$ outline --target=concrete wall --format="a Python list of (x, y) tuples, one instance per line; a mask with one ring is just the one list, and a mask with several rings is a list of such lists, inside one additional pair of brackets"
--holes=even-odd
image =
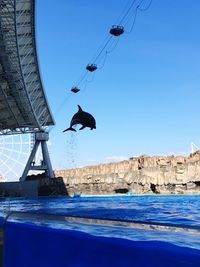
[(13, 197), (24, 196), (22, 197), (31, 196), (37, 196), (38, 194), (38, 181), (26, 181), (22, 182), (0, 182), (0, 192), (2, 196), (9, 197)]
[(33, 179), (34, 177), (34, 180), (29, 180), (22, 182), (0, 182), (0, 196), (5, 197), (21, 197), (42, 196), (47, 196), (68, 195), (68, 193), (65, 185), (62, 178), (53, 178), (55, 179), (40, 177), (40, 175), (38, 176), (30, 177)]

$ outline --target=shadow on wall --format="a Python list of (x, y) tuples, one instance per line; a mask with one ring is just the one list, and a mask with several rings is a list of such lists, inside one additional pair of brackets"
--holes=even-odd
[(26, 181), (20, 182), (1, 182), (0, 185), (0, 197), (26, 197), (45, 196), (67, 196), (69, 195), (62, 177), (54, 178), (49, 178), (45, 176), (42, 174), (38, 175), (34, 175), (28, 176)]
[(47, 177), (45, 172), (35, 175), (34, 174), (32, 175), (27, 176), (27, 181), (31, 181), (36, 180), (38, 181), (38, 196), (56, 196), (63, 195), (67, 196), (69, 195), (64, 182), (63, 177), (51, 178)]
[(38, 196), (69, 196), (69, 195), (62, 177), (58, 177), (53, 179), (47, 178), (42, 179), (39, 181), (38, 192)]

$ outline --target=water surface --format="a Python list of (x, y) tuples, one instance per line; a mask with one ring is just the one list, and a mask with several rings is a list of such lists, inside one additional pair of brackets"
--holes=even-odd
[(154, 240), (167, 242), (181, 246), (192, 247), (200, 250), (200, 195), (192, 195), (154, 196), (150, 195), (140, 196), (95, 197), (81, 197), (77, 198), (55, 197), (24, 198), (6, 199), (1, 199), (1, 206), (0, 210), (2, 214), (10, 212), (14, 213), (10, 219), (22, 222), (42, 224), (50, 227), (77, 230), (89, 233), (95, 235), (99, 235), (126, 238), (131, 240), (150, 241)]

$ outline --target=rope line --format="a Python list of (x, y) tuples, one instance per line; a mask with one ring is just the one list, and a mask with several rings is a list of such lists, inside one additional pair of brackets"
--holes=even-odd
[(129, 2), (128, 0), (124, 8), (123, 9), (123, 10), (119, 16), (118, 17), (115, 23), (115, 25), (119, 25), (119, 24), (122, 19), (123, 14), (125, 13), (129, 6), (132, 1), (133, 0), (129, 0)]
[[(128, 34), (130, 34), (132, 32), (135, 25), (138, 12), (138, 6), (135, 11), (135, 13), (131, 27), (129, 31), (124, 31)], [(127, 23), (128, 23), (128, 22), (127, 21)]]
[[(153, 1), (154, 0), (150, 0), (148, 5), (144, 8), (139, 8), (141, 7), (137, 8), (141, 11), (145, 11), (149, 9)], [(142, 2), (144, 1), (140, 1)], [(141, 4), (142, 4), (143, 3), (141, 3)]]
[[(149, 9), (153, 1), (154, 0), (149, 0), (149, 3), (143, 8), (141, 7), (145, 0), (141, 0), (136, 6), (137, 2), (138, 1), (134, 0), (132, 1), (128, 1), (125, 7), (119, 17), (118, 16), (119, 23), (116, 23), (120, 26), (126, 26), (132, 17), (133, 17), (133, 21), (129, 31), (125, 31), (126, 34), (130, 34), (132, 31), (135, 25), (138, 12), (139, 11), (143, 12)], [(104, 56), (102, 64), (98, 69), (102, 69), (104, 66), (106, 62), (108, 55), (109, 54), (113, 52), (116, 48), (119, 42), (120, 36), (117, 37), (117, 39), (112, 35), (108, 36), (106, 36), (101, 46), (98, 48), (96, 53), (91, 61), (92, 64), (100, 64), (101, 60), (99, 60), (102, 54), (104, 54)], [(95, 75), (94, 74), (91, 80), (86, 79), (88, 74), (89, 74), (89, 70), (85, 70), (83, 74), (75, 85), (75, 87), (79, 87), (83, 82), (84, 84), (84, 89), (80, 91), (85, 91), (88, 83), (92, 82), (94, 79)], [(71, 91), (67, 96), (62, 102), (57, 109), (55, 113), (56, 114), (61, 110), (65, 103), (69, 100), (72, 95)], [(110, 40), (117, 40), (115, 41), (117, 42), (112, 44)], [(110, 43), (110, 47), (108, 47)], [(135, 4), (135, 9), (134, 7)]]
[(122, 23), (129, 13), (134, 5), (136, 1), (137, 0), (133, 0), (132, 4), (130, 6), (125, 14), (121, 20), (120, 19), (119, 25), (123, 24)]
[(95, 64), (96, 62), (102, 53), (105, 49), (106, 47), (109, 43), (113, 37), (111, 36), (110, 36), (105, 44), (99, 53), (96, 57), (94, 61)]

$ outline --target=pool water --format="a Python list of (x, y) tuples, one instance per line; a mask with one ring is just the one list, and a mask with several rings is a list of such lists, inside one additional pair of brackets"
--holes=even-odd
[(168, 196), (148, 195), (132, 195), (134, 196), (82, 197), (73, 198), (61, 197), (49, 197), (29, 198), (1, 199), (1, 207), (0, 209), (2, 221), (7, 213), (11, 214), (11, 220), (19, 222), (25, 222), (32, 224), (44, 225), (53, 228), (77, 230), (97, 236), (115, 237), (120, 238), (137, 241), (156, 241), (167, 242), (177, 246), (194, 248), (200, 250), (200, 195), (172, 195)]

